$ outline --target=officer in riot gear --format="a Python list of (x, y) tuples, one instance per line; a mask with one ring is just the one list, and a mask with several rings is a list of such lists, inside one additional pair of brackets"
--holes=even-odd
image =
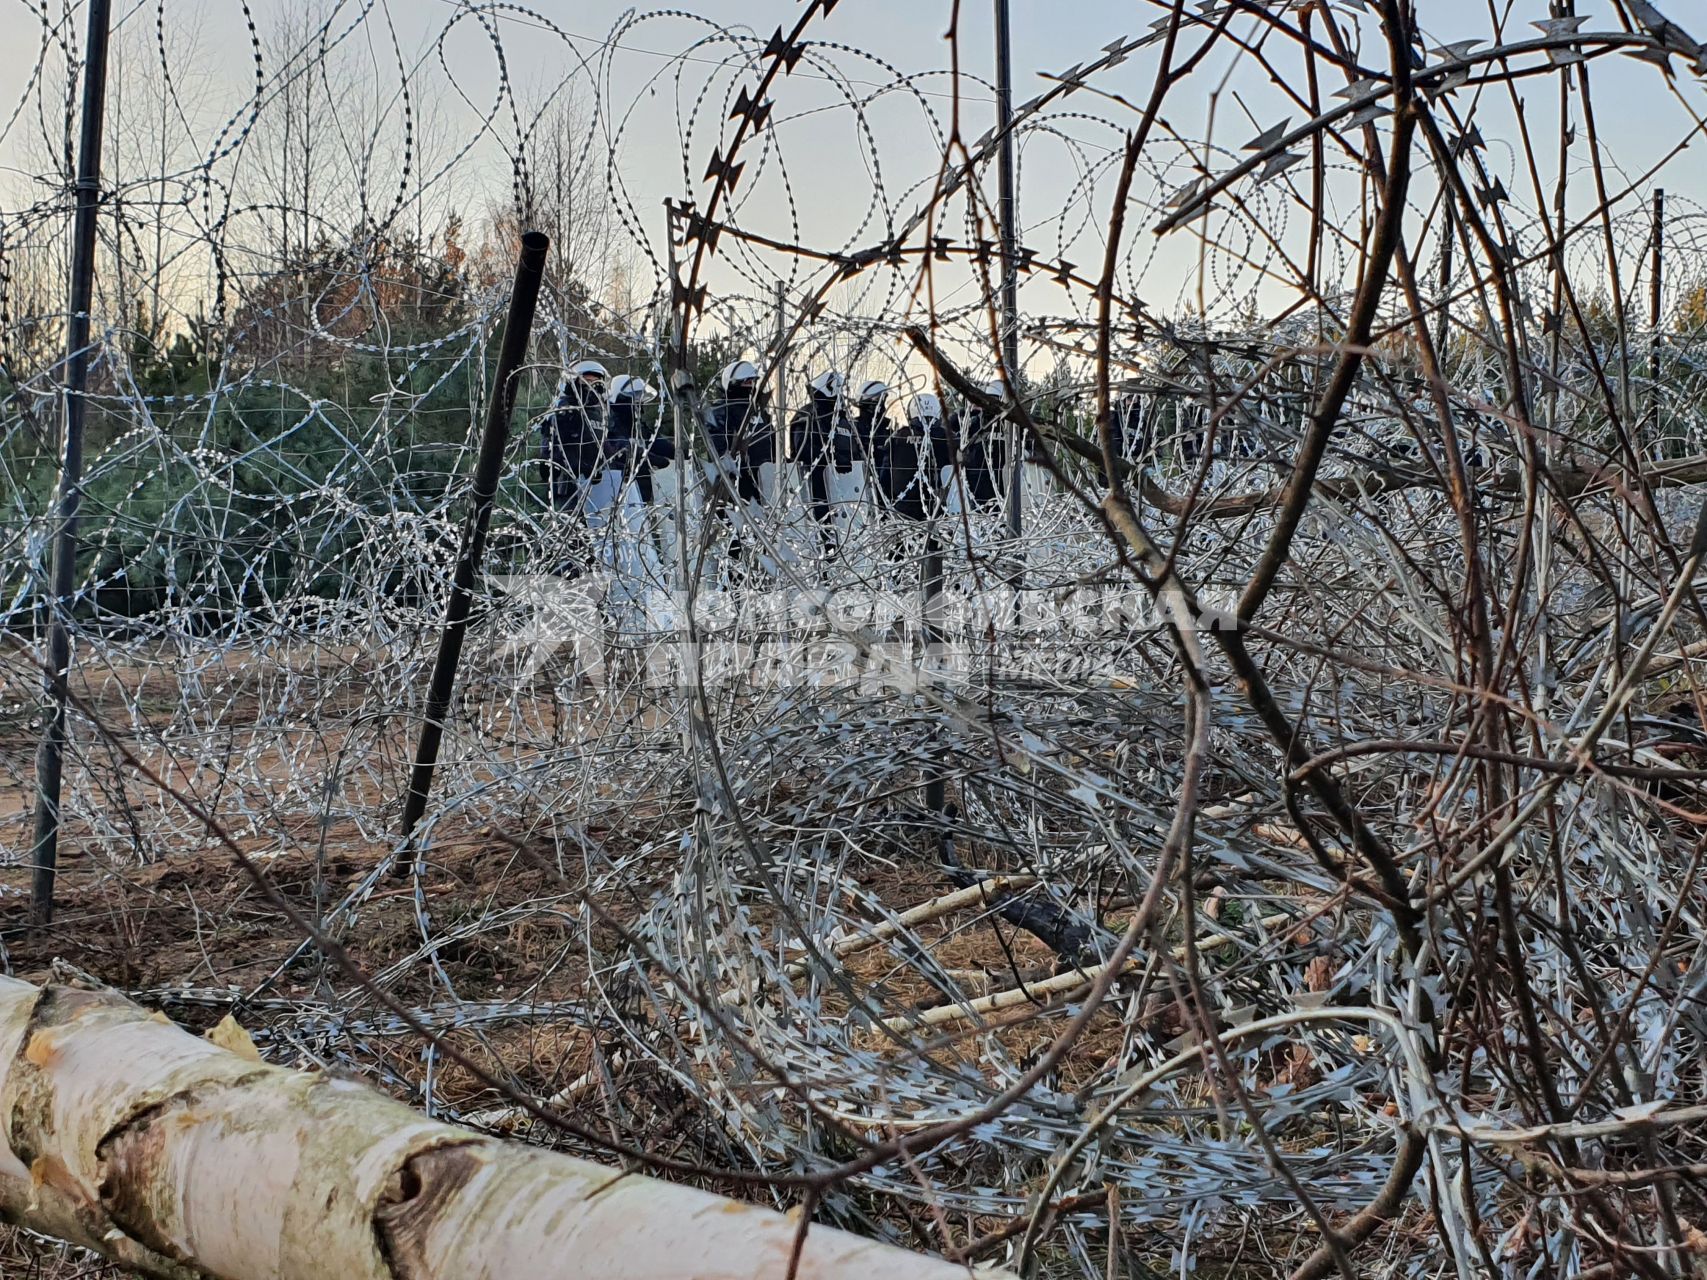
[(652, 469), (665, 466), (674, 458), (673, 442), (660, 439), (655, 423), (647, 424), (647, 407), (657, 401), (656, 393), (642, 378), (624, 374), (611, 381), (605, 447), (605, 481), (611, 489), (609, 506), (588, 514), (589, 528), (601, 527), (605, 532), (602, 558), (613, 573), (613, 598), (628, 601), (637, 600), (648, 584), (662, 583), (662, 573), (651, 522)]
[[(969, 402), (955, 424), (951, 435), (958, 447), (958, 467), (966, 498), (973, 509), (987, 511), (999, 508), (1006, 488), (1006, 464), (1008, 449), (1005, 437), (1006, 426), (1004, 418), (987, 413), (979, 404)], [(990, 399), (1001, 401), (1006, 394), (1002, 381), (992, 381), (980, 388)]]
[(721, 398), (707, 413), (706, 428), (712, 455), (708, 470), (713, 492), (708, 497), (708, 509), (715, 509), (730, 530), (729, 559), (732, 567), (744, 561), (743, 529), (760, 514), (765, 495), (762, 469), (775, 462), (775, 431), (755, 364), (741, 359), (725, 367), (719, 375)]
[(885, 430), (878, 452), (879, 483), (887, 509), (912, 523), (932, 520), (940, 513), (943, 470), (953, 464), (953, 452), (939, 397), (928, 393), (916, 395), (908, 403), (905, 425)]
[(633, 479), (640, 501), (648, 507), (653, 503), (653, 471), (671, 465), (675, 457), (674, 438), (662, 432), (658, 418), (650, 418), (646, 410), (658, 400), (657, 392), (640, 377), (623, 374), (611, 383), (608, 411), (607, 449), (625, 458), (628, 475)]
[(759, 481), (759, 467), (774, 460), (774, 426), (771, 421), (756, 366), (744, 360), (727, 365), (720, 374), (721, 399), (709, 409), (707, 431), (718, 477), (741, 502), (760, 503), (764, 496)]
[(854, 417), (835, 441), (835, 468), (829, 482), (833, 508), (843, 528), (843, 546), (851, 544), (868, 517), (868, 498), (875, 498), (879, 450), (888, 428), (887, 403), (889, 388), (883, 381), (868, 380), (860, 386), (854, 406)]
[(879, 380), (870, 380), (863, 384), (859, 392), (853, 426), (852, 445), (853, 460), (871, 463), (878, 457), (879, 448), (888, 430), (887, 404), (889, 391), (888, 385)]
[[(1143, 399), (1135, 387), (1122, 387), (1110, 407), (1110, 421), (1111, 443), (1116, 460), (1131, 462), (1143, 467), (1150, 452), (1152, 423), (1146, 414)], [(1103, 462), (1096, 465), (1096, 473), (1103, 488), (1112, 487)], [(1100, 438), (1092, 441), (1100, 448)]]
[(588, 487), (603, 471), (606, 425), (605, 389), (608, 376), (605, 366), (594, 360), (582, 360), (571, 369), (552, 412), (542, 424), (541, 454), (550, 506), (556, 509), (569, 509), (582, 501)]
[(836, 454), (838, 443), (851, 439), (851, 429), (841, 409), (841, 398), (845, 380), (842, 374), (832, 371), (813, 377), (808, 386), (808, 402), (790, 418), (790, 438), (793, 454), (825, 554), (833, 554), (835, 549), (829, 475), (838, 462)]

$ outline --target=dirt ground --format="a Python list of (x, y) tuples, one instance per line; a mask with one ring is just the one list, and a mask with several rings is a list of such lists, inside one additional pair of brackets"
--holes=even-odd
[[(314, 1007), (383, 1014), (336, 965), (317, 953), (226, 849), (215, 844), (143, 866), (116, 865), (69, 833), (62, 852), (54, 924), (44, 931), (30, 927), (28, 868), (0, 868), (0, 932), (10, 973), (37, 983), (79, 974), (126, 991), (192, 1030), (205, 1031), (234, 1009), (270, 1062), (349, 1074), (418, 1106), (427, 1068), (418, 1038), (404, 1031), (327, 1043), (303, 1032), (303, 1011)], [(541, 909), (576, 900), (583, 887), (564, 876), (551, 852), (478, 830), (454, 832), (440, 827), (422, 892), (432, 917), (440, 979), (425, 961), (415, 892), (407, 883), (382, 883), (355, 918), (334, 930), (352, 962), (368, 975), (388, 975), (387, 991), (410, 1008), (431, 1008), (449, 986), (464, 1003), (579, 1001), (590, 994), (586, 939), (566, 912)], [(569, 1021), (515, 1022), (446, 1033), (446, 1040), (487, 1071), (542, 1099), (586, 1073), (593, 1062), (593, 1038)], [(315, 920), (363, 881), (383, 852), (362, 844), (353, 829), (336, 828), (285, 853), (267, 846), (258, 863), (271, 887), (303, 915)], [(919, 930), (939, 945), (939, 961), (955, 971), (1002, 973), (1014, 962), (1045, 973), (1052, 955), (1028, 936), (950, 920)], [(0, 1227), (0, 1276), (51, 1279), (121, 1274), (57, 1245)], [(861, 885), (896, 912), (952, 889), (929, 867), (874, 865), (860, 870)], [(502, 1096), (459, 1066), (440, 1062), (431, 1079), (435, 1104), (467, 1113), (503, 1104)], [(931, 994), (923, 981), (894, 976), (894, 956), (880, 948), (850, 961), (849, 973), (863, 984), (880, 982), (897, 1009)], [(696, 1157), (690, 1126), (671, 1125), (670, 1098), (649, 1098), (659, 1151)], [(628, 906), (606, 904), (616, 922), (627, 922), (649, 887), (668, 883), (673, 853), (640, 862)], [(1052, 1034), (1051, 1022), (1030, 1022), (1004, 1033), (1020, 1051)], [(1085, 1062), (1105, 1058), (1119, 1034), (1112, 1023), (1084, 1044)], [(593, 948), (607, 954), (623, 945), (616, 928), (594, 925)], [(28, 796), (2, 795), (11, 805), (27, 805)], [(603, 831), (606, 845), (626, 833)]]
[[(677, 870), (673, 842), (642, 852), (661, 827), (678, 829), (686, 814), (665, 815), (667, 799), (628, 794), (583, 831), (626, 868), (621, 897), (586, 913), (584, 872), (558, 856), (547, 824), (477, 825), (438, 821), (419, 902), (411, 882), (387, 878), (351, 918), (327, 914), (368, 879), (388, 850), (346, 817), (323, 822), (299, 794), (342, 760), (359, 700), (345, 688), (312, 732), (269, 731), (263, 742), (237, 741), (243, 805), (266, 836), (232, 836), (266, 883), (162, 788), (108, 758), (98, 822), (70, 818), (63, 834), (54, 923), (45, 931), (29, 925), (29, 868), (0, 866), (0, 938), (7, 972), (34, 982), (85, 978), (116, 987), (194, 1031), (205, 1031), (233, 1012), (272, 1063), (354, 1076), (413, 1105), (468, 1115), (506, 1103), (502, 1093), (461, 1065), (424, 1054), (420, 1037), (395, 1023), (355, 978), (313, 947), (273, 896), (333, 935), (353, 965), (405, 1007), (428, 1014), (455, 1005), (595, 1003), (604, 996), (588, 957), (625, 954), (624, 932)], [(438, 1030), (481, 1071), (541, 1100), (588, 1074), (604, 1049), (575, 1017), (518, 1018)], [(914, 935), (972, 996), (1053, 973), (1058, 958), (1034, 937), (971, 911), (918, 927)], [(649, 1077), (631, 1065), (620, 1077), (625, 1138), (664, 1154), (716, 1166), (724, 1153), (695, 1130), (692, 1101), (661, 1072)], [(154, 668), (108, 669), (80, 689), (88, 709), (112, 725), (183, 718), (186, 689)], [(896, 914), (955, 888), (929, 860), (892, 848), (889, 857), (854, 858), (847, 869), (860, 891)], [(844, 967), (855, 985), (895, 1013), (942, 1002), (941, 992), (885, 947), (852, 956)], [(25, 723), (0, 719), (0, 818), (15, 849), (28, 821), (34, 733)], [(339, 777), (341, 803), (378, 814), (399, 794), (410, 743), (364, 730), (367, 750), (383, 764)], [(0, 1280), (119, 1274), (61, 1247), (0, 1228)], [(169, 785), (199, 796), (228, 782), (206, 767), (189, 771), (148, 732), (131, 732), (132, 750)], [(1094, 1023), (1059, 1072), (1069, 1089), (1103, 1066), (1120, 1047), (1124, 1027), (1113, 1016)], [(1051, 1040), (1062, 1023), (1025, 1006), (998, 1018), (1000, 1038), (1019, 1060)], [(235, 668), (218, 713), (224, 724), (255, 721), (254, 675)], [(948, 1035), (935, 1046), (937, 1057), (978, 1060), (980, 1034)], [(592, 1092), (559, 1108), (601, 1131), (611, 1120)], [(133, 857), (125, 824), (139, 820), (162, 832), (141, 842), (150, 858)], [(562, 707), (524, 707), (529, 723), (565, 727)], [(1154, 1029), (1167, 1038), (1183, 1028), (1164, 1010)], [(841, 994), (825, 992), (824, 1013), (833, 1017)], [(749, 911), (762, 929), (769, 909), (759, 901)], [(794, 780), (783, 779), (771, 798), (786, 800)], [(554, 1135), (535, 1130), (517, 1136), (550, 1143)], [(864, 1047), (881, 1052), (886, 1042), (874, 1032)]]

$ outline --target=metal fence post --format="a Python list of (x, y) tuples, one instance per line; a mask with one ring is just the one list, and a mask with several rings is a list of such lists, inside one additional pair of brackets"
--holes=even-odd
[(110, 25), (110, 0), (89, 0), (68, 323), (61, 463), (51, 567), (47, 671), (48, 712), (37, 755), (37, 788), (34, 814), (32, 916), (37, 925), (51, 923), (54, 902), (69, 697), (70, 649), (69, 612), (74, 591), (82, 478), (83, 445), (99, 191)]
[(1662, 320), (1664, 259), (1665, 191), (1657, 187), (1653, 196), (1652, 231), (1652, 261), (1650, 287), (1649, 343), (1651, 420), (1654, 437), (1653, 445), (1663, 457), (1661, 372)]
[(445, 622), (429, 686), (425, 719), (422, 725), (400, 828), (404, 851), (397, 870), (408, 875), (418, 857), (412, 845), (414, 831), (426, 807), (454, 689), (477, 576), (483, 559), (484, 547), (514, 409), (516, 375), (526, 355), (550, 241), (544, 233), (532, 230), (524, 234), (473, 480), (472, 508), (463, 532), (454, 580), (447, 600)]
[[(999, 132), (998, 161), (998, 212), (1001, 249), (1000, 312), (1002, 360), (1005, 369), (1008, 395), (1017, 402), (1022, 392), (1023, 376), (1019, 356), (1017, 200), (1013, 136), (1010, 8), (1009, 0), (995, 0), (997, 128)], [(1005, 430), (1011, 447), (1006, 523), (1009, 537), (1017, 541), (1023, 530), (1024, 461), (1027, 443), (1015, 421), (1010, 420)]]

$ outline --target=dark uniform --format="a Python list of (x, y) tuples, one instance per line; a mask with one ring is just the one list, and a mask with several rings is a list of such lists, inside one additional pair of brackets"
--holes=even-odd
[(981, 407), (969, 404), (957, 420), (953, 434), (959, 445), (959, 469), (969, 503), (978, 510), (991, 510), (1000, 506), (1006, 486), (1007, 445), (1005, 423), (998, 419), (992, 420)]
[(608, 411), (608, 449), (619, 450), (626, 463), (628, 474), (633, 476), (640, 501), (650, 507), (653, 500), (652, 474), (655, 469), (669, 466), (675, 459), (674, 439), (661, 431), (661, 418), (648, 422), (645, 410), (652, 390), (639, 377), (619, 377), (613, 385)]
[[(1151, 446), (1151, 422), (1145, 417), (1142, 400), (1137, 396), (1128, 394), (1111, 404), (1110, 419), (1111, 442), (1116, 459), (1143, 465)], [(1110, 482), (1100, 461), (1095, 468), (1103, 487), (1109, 487)], [(1092, 441), (1100, 447), (1100, 439)]]
[(838, 442), (851, 440), (851, 428), (840, 408), (840, 396), (844, 380), (840, 374), (828, 373), (810, 383), (808, 403), (790, 419), (790, 433), (794, 454), (826, 554), (834, 550), (831, 503), (828, 474), (832, 466), (845, 474), (852, 467), (851, 446), (845, 464), (837, 456)]
[[(758, 467), (775, 460), (775, 432), (763, 394), (759, 391), (755, 375), (752, 380), (729, 380), (727, 369), (723, 398), (708, 411), (706, 427), (711, 448), (727, 479), (735, 484), (737, 496), (743, 501), (760, 502), (763, 496), (758, 477)], [(743, 363), (730, 369), (753, 368)]]
[(953, 448), (935, 396), (914, 396), (905, 425), (888, 429), (883, 435), (878, 452), (879, 485), (889, 510), (905, 519), (917, 522), (932, 520), (940, 513), (942, 496), (940, 479), (943, 469), (953, 464)]
[(542, 425), (541, 453), (550, 505), (560, 510), (575, 506), (588, 483), (601, 474), (605, 466), (606, 406), (604, 395), (605, 369), (589, 360), (575, 367), (561, 391), (553, 412)]
[(875, 381), (869, 381), (861, 388), (856, 415), (848, 441), (848, 455), (845, 466), (839, 453), (837, 460), (838, 470), (850, 470), (855, 462), (875, 463), (878, 459), (880, 447), (889, 429), (887, 413), (888, 385)]
[(759, 386), (757, 367), (743, 360), (726, 367), (720, 376), (723, 398), (708, 410), (705, 427), (713, 457), (714, 489), (708, 500), (708, 511), (715, 510), (729, 530), (729, 563), (733, 572), (744, 573), (743, 524), (751, 509), (764, 501), (759, 468), (775, 458), (775, 429)]

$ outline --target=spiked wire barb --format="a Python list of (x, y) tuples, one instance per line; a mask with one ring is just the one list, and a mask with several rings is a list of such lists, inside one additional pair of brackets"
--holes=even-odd
[[(1054, 6), (1043, 65), (1037, 14), (1017, 5), (1007, 127), (975, 13), (942, 45), (834, 0), (756, 5), (740, 27), (681, 10), (636, 11), (593, 33), (543, 4), (242, 6), (238, 37), (165, 0), (114, 16), (104, 139), (79, 163), (83, 26), (39, 5), (0, 21), (28, 68), (0, 115), (0, 892), (8, 971), (49, 988), (0, 1057), (10, 1115), (71, 1141), (29, 1098), (99, 1098), (36, 1032), (86, 1022), (76, 991), (100, 983), (277, 1066), (360, 1079), (432, 1116), (664, 1180), (706, 1187), (890, 1245), (1033, 1276), (1681, 1276), (1698, 1263), (1703, 1207), (1707, 623), (1694, 585), (1707, 545), (1707, 219), (1692, 166), (1705, 66), (1688, 5), (1519, 3), (1502, 19), (1398, 0), (1146, 0), (1092, 38), (1073, 6)], [(0, 1196), (30, 1226), (177, 1272), (125, 1205), (179, 1203), (118, 1152), (179, 1103), (137, 1095), (75, 1122), (91, 1149), (54, 1164), (18, 1129)], [(550, 238), (533, 324), (504, 344), (518, 246), (530, 230)], [(52, 928), (27, 919), (38, 807), (57, 834)], [(38, 1236), (0, 1236), (0, 1271), (55, 1275)], [(94, 283), (74, 306), (66, 271), (81, 206)], [(34, 766), (64, 711), (60, 777)]]

